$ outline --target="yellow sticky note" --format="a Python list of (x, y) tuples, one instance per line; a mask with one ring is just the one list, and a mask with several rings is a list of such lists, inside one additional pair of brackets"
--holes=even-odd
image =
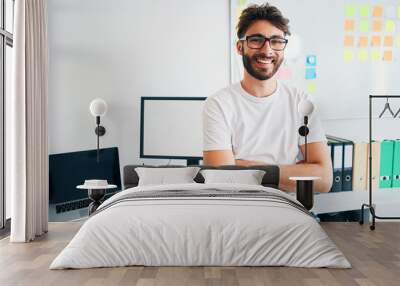
[(387, 21), (386, 22), (385, 27), (385, 31), (389, 33), (391, 33), (395, 31), (395, 22), (393, 20), (389, 20)]
[(369, 17), (370, 11), (370, 6), (368, 5), (362, 5), (360, 8), (360, 16), (363, 17)]
[(344, 50), (344, 60), (345, 62), (349, 62), (353, 60), (354, 56), (353, 52), (351, 51), (346, 50), (345, 52)]
[(400, 48), (400, 36), (399, 34), (396, 38), (395, 42), (397, 47)]
[(368, 37), (366, 36), (360, 36), (358, 42), (358, 46), (364, 48), (368, 46)]
[(358, 53), (358, 59), (360, 62), (364, 62), (367, 61), (368, 57), (368, 53), (367, 50), (359, 50)]
[(310, 94), (312, 94), (316, 92), (316, 89), (317, 87), (315, 82), (307, 82), (307, 92)]
[(397, 16), (400, 20), (400, 6), (398, 6), (397, 9)]
[(381, 37), (379, 36), (373, 36), (371, 40), (371, 45), (375, 47), (378, 46), (382, 45), (381, 44)]
[(372, 24), (372, 30), (375, 32), (380, 32), (382, 29), (382, 21), (380, 20), (374, 20)]
[(393, 58), (392, 54), (392, 51), (384, 51), (383, 58), (384, 61), (392, 61), (392, 56)]
[(383, 7), (379, 5), (377, 5), (373, 7), (373, 9), (372, 16), (375, 17), (382, 17), (383, 15)]
[(345, 20), (344, 27), (345, 31), (354, 31), (354, 20)]
[(372, 60), (376, 61), (380, 60), (380, 51), (376, 50), (374, 50), (371, 52), (371, 56)]
[(354, 17), (356, 13), (356, 9), (355, 5), (346, 5), (345, 9), (345, 13), (346, 17)]
[(387, 47), (392, 47), (393, 45), (393, 37), (391, 36), (385, 36), (384, 39), (384, 46)]
[(344, 46), (346, 47), (350, 47), (354, 45), (354, 37), (352, 36), (345, 36), (344, 41)]
[(366, 20), (361, 20), (359, 24), (359, 30), (362, 32), (368, 32), (369, 28), (369, 22)]

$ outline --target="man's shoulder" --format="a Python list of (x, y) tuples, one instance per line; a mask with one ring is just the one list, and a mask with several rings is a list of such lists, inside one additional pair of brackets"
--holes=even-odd
[(225, 104), (232, 103), (233, 101), (233, 96), (234, 98), (236, 91), (237, 93), (237, 84), (232, 84), (228, 86), (219, 90), (211, 95), (206, 99), (206, 102), (216, 102)]
[(223, 99), (230, 98), (237, 92), (238, 86), (237, 88), (238, 83), (234, 83), (236, 84), (230, 84), (230, 85), (219, 90), (210, 96), (210, 98), (214, 97)]
[(280, 93), (281, 93), (288, 97), (290, 100), (298, 102), (299, 101), (304, 98), (307, 98), (308, 96), (306, 92), (295, 86), (285, 82), (279, 82), (280, 88)]

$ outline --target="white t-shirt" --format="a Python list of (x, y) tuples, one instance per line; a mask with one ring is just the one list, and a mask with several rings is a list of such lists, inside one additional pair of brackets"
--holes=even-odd
[[(218, 150), (232, 150), (235, 159), (239, 159), (255, 161), (261, 161), (267, 164), (294, 164), (302, 158), (299, 146), (304, 144), (304, 137), (299, 135), (298, 130), (303, 123), (303, 118), (298, 112), (298, 105), (301, 99), (308, 97), (305, 93), (278, 81), (276, 92), (267, 97), (255, 97), (246, 92), (239, 82), (221, 90), (208, 98), (205, 102), (203, 113), (203, 151)], [(307, 142), (326, 142), (325, 134), (318, 116), (315, 111), (309, 117), (309, 126), (310, 132), (307, 138)]]

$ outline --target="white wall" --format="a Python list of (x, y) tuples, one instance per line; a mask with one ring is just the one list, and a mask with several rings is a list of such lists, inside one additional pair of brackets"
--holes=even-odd
[(119, 146), (120, 160), (121, 167), (129, 163), (155, 163), (167, 161), (139, 159), (139, 140), (140, 96), (187, 96), (206, 97), (229, 83), (229, 0), (204, 0), (198, 1), (176, 0), (150, 0), (143, 1), (121, 0), (48, 0), (48, 30), (50, 62), (49, 91), (49, 150), (51, 154), (96, 148), (95, 121), (89, 112), (89, 102), (96, 97), (105, 98), (110, 108), (102, 123), (106, 128), (106, 135), (101, 138), (101, 147)]
[[(94, 132), (95, 122), (88, 110), (90, 101), (99, 96), (109, 103), (109, 112), (102, 122), (108, 132), (101, 139), (102, 147), (119, 146), (121, 167), (129, 163), (160, 163), (166, 160), (139, 159), (139, 104), (141, 96), (208, 96), (217, 90), (229, 84), (229, 0), (204, 0), (200, 1), (172, 0), (168, 1), (160, 0), (143, 1), (121, 0), (116, 1), (104, 0), (48, 0), (50, 66), (49, 89), (49, 115), (50, 153), (58, 153), (96, 148), (96, 138)], [(368, 119), (347, 119), (323, 121), (326, 133), (360, 141), (368, 141)], [(399, 135), (398, 120), (385, 119), (381, 121), (376, 121), (374, 137), (378, 139)], [(377, 103), (377, 115), (384, 103)], [(394, 104), (396, 109), (400, 106)]]
[[(359, 118), (357, 119), (346, 119), (326, 120), (322, 122), (326, 133), (332, 135), (352, 140), (355, 142), (369, 142), (369, 122), (368, 118)], [(395, 139), (400, 139), (400, 118), (393, 119), (393, 118), (385, 116), (380, 119), (378, 117), (385, 102), (376, 102), (377, 112), (373, 113), (372, 128), (372, 140)], [(400, 107), (400, 101), (399, 99), (396, 106), (393, 101), (393, 107)]]

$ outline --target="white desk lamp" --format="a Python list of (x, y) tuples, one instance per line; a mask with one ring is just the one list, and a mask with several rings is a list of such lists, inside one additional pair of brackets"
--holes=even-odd
[(98, 98), (91, 101), (90, 106), (90, 111), (92, 115), (96, 118), (96, 122), (97, 126), (95, 130), (95, 134), (97, 135), (97, 162), (99, 162), (99, 136), (103, 136), (104, 135), (106, 131), (104, 127), (100, 125), (100, 117), (104, 116), (106, 114), (107, 110), (107, 103), (102, 99)]
[[(317, 177), (289, 177), (290, 180), (296, 181), (296, 196), (297, 200), (301, 202), (307, 210), (312, 209), (313, 205), (313, 181), (321, 178)], [(304, 125), (301, 126), (298, 131), (301, 136), (305, 137), (305, 149), (304, 160), (306, 164), (308, 159), (307, 156), (307, 136), (309, 132), (308, 123), (308, 116), (313, 112), (314, 108), (312, 102), (306, 99), (300, 101), (298, 108), (298, 112), (303, 116), (304, 120)]]

